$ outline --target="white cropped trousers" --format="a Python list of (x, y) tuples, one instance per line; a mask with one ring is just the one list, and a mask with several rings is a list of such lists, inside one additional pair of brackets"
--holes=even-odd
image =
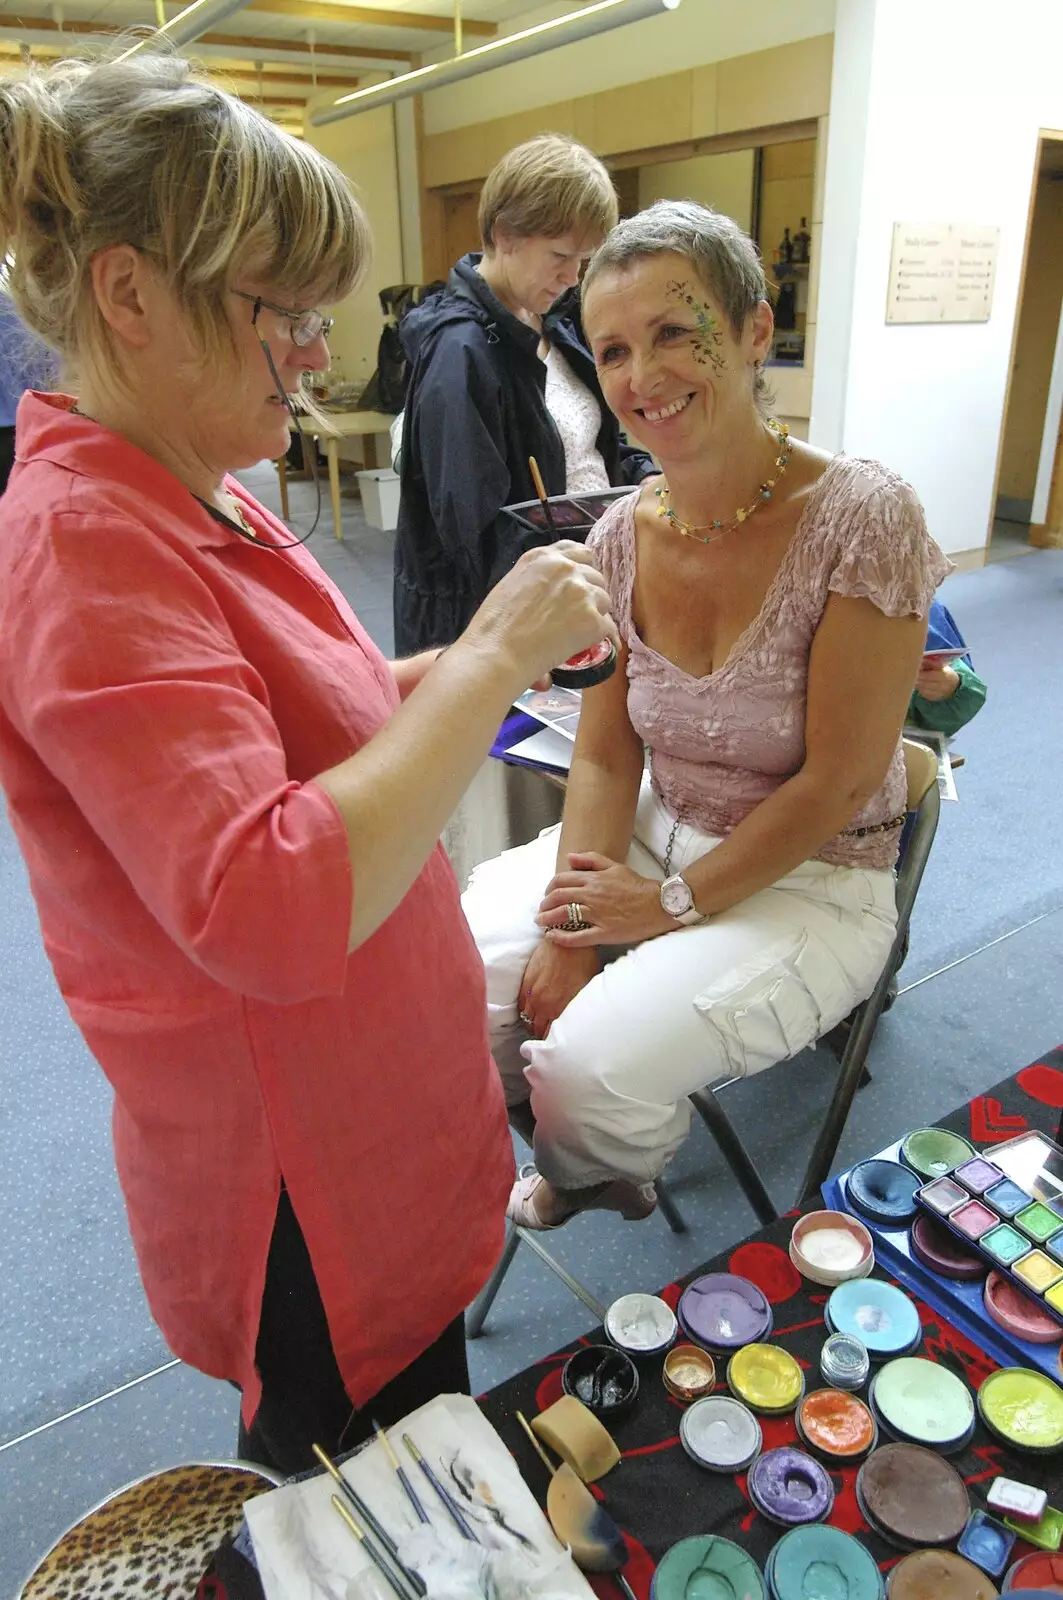
[[(622, 1176), (643, 1183), (657, 1177), (689, 1131), (689, 1092), (725, 1079), (749, 1076), (798, 1053), (838, 1023), (873, 989), (889, 953), (896, 926), (895, 881), (892, 871), (832, 866), (810, 859), (773, 885), (698, 926), (685, 927), (630, 948), (609, 964), (573, 999), (542, 1041), (531, 1038), (518, 1017), (518, 996), (525, 967), (542, 934), (533, 920), (556, 864), (559, 827), (476, 868), (462, 901), (485, 965), (489, 1019), (494, 1054), (510, 1105), (530, 1098), (536, 1121), (535, 1152), (538, 1169), (556, 1188), (580, 1188)], [(644, 779), (628, 863), (638, 873), (662, 882), (664, 856), (674, 819)], [(671, 872), (682, 871), (721, 841), (680, 824), (672, 851)]]

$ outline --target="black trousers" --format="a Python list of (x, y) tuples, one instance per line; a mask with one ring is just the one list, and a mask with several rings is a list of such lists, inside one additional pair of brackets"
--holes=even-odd
[[(240, 1458), (265, 1465), (286, 1476), (318, 1465), (310, 1447), (316, 1442), (334, 1458), (371, 1436), (373, 1419), (388, 1427), (439, 1393), (470, 1391), (463, 1318), (459, 1317), (424, 1352), (359, 1411), (354, 1410), (340, 1375), (307, 1246), (286, 1190), (282, 1189), (269, 1254), (255, 1359), (264, 1385), (261, 1400), (250, 1429), (240, 1425), (238, 1449)], [(389, 1330), (380, 1328), (379, 1338), (386, 1342)]]
[(4, 492), (10, 472), (14, 463), (15, 441), (15, 430), (13, 426), (2, 426), (0, 430), (0, 495)]

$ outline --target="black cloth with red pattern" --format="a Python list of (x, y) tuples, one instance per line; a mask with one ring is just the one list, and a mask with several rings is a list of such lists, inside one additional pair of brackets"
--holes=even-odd
[[(624, 1573), (640, 1600), (648, 1600), (652, 1571), (667, 1549), (683, 1537), (712, 1532), (741, 1544), (762, 1567), (784, 1531), (767, 1522), (749, 1503), (745, 1473), (734, 1478), (707, 1472), (688, 1457), (677, 1437), (683, 1406), (663, 1389), (659, 1362), (642, 1364), (639, 1400), (632, 1414), (612, 1428), (623, 1461), (592, 1489), (626, 1534), (630, 1558)], [(826, 1335), (823, 1312), (829, 1292), (802, 1279), (791, 1263), (787, 1249), (796, 1211), (661, 1291), (673, 1308), (686, 1281), (705, 1272), (731, 1271), (756, 1282), (772, 1303), (775, 1325), (770, 1339), (792, 1353), (805, 1371), (808, 1390), (823, 1387), (817, 1358)], [(1063, 1109), (1063, 1045), (939, 1122), (984, 1150), (1032, 1127), (1059, 1141)], [(530, 1488), (545, 1503), (546, 1472), (515, 1419), (517, 1409), (531, 1417), (561, 1396), (561, 1366), (580, 1344), (604, 1342), (600, 1327), (481, 1397), (481, 1408), (512, 1451)], [(1048, 1490), (1049, 1504), (1063, 1508), (1063, 1455), (1047, 1458), (1018, 1455), (998, 1443), (979, 1423), (969, 1448), (951, 1459), (966, 1482), (973, 1509), (986, 1509), (985, 1496), (992, 1479), (1003, 1474)], [(997, 1365), (931, 1308), (917, 1300), (924, 1338), (918, 1354), (944, 1364), (975, 1390)], [(869, 1529), (856, 1502), (856, 1466), (831, 1471), (836, 1498), (829, 1522), (861, 1538), (885, 1572), (903, 1557)], [(765, 1450), (799, 1443), (793, 1416), (761, 1419)], [(246, 1568), (238, 1587), (230, 1565), (226, 1590), (201, 1591), (223, 1600), (264, 1600), (256, 1577)], [(618, 1592), (610, 1578), (593, 1578), (591, 1583), (601, 1596), (614, 1600)], [(1031, 1549), (1020, 1540), (1012, 1556), (1014, 1561)], [(617, 1295), (645, 1285), (617, 1285)]]

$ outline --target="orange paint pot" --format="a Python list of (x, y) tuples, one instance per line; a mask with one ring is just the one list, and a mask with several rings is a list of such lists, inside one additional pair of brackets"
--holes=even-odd
[(822, 1389), (806, 1394), (797, 1410), (796, 1422), (799, 1435), (808, 1448), (817, 1454), (832, 1460), (858, 1460), (868, 1453), (877, 1441), (877, 1425), (867, 1405), (855, 1394), (833, 1389)]

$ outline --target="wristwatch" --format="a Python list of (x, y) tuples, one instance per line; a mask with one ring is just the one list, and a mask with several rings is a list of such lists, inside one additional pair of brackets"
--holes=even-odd
[(693, 892), (681, 874), (676, 874), (664, 880), (660, 887), (660, 900), (663, 910), (675, 920), (684, 925), (694, 925), (705, 920), (695, 907)]

